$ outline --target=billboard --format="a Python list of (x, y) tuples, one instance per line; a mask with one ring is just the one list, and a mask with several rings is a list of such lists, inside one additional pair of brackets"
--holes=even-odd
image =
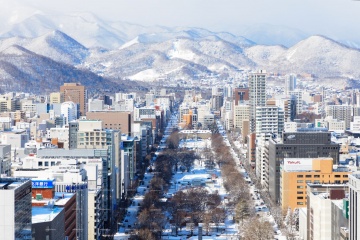
[(42, 188), (40, 189), (49, 188), (54, 188), (54, 180), (42, 180), (32, 179), (32, 188)]
[(311, 171), (312, 169), (312, 162), (313, 158), (284, 158), (284, 165), (283, 169), (286, 171)]

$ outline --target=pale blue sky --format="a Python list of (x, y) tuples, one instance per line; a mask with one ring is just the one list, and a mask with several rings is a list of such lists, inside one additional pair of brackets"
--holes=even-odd
[(280, 25), (298, 29), (310, 34), (322, 34), (330, 36), (336, 36), (339, 38), (360, 41), (360, 1), (346, 0), (248, 0), (153, 0), (65, 0), (58, 1), (49, 0), (19, 0), (31, 4), (41, 9), (48, 9), (61, 12), (84, 11), (92, 12), (104, 18), (111, 20), (118, 20), (145, 25), (182, 26), (202, 27), (216, 31), (229, 31), (235, 33), (241, 32), (243, 26), (250, 26), (254, 24), (261, 24), (265, 23), (273, 25)]

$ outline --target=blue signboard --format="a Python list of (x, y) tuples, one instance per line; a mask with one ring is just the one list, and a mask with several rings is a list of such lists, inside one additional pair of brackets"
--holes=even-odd
[(53, 181), (55, 180), (40, 180), (32, 179), (32, 188), (54, 188), (54, 186)]

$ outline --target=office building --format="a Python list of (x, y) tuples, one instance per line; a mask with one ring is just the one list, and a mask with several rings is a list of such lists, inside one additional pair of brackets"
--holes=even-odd
[(240, 104), (234, 106), (233, 115), (233, 120), (234, 128), (244, 130), (242, 129), (243, 121), (247, 120), (248, 122), (249, 120), (249, 113), (250, 109), (248, 104)]
[(306, 186), (308, 183), (319, 184), (344, 184), (348, 182), (349, 169), (347, 167), (333, 166), (333, 159), (329, 158), (285, 158), (281, 168), (281, 172), (280, 203), (283, 210), (290, 208), (293, 210), (297, 208), (306, 207)]
[(6, 145), (2, 144), (1, 146), (0, 144), (0, 177), (5, 176), (10, 176), (11, 174), (11, 145)]
[[(99, 120), (102, 122), (102, 126), (100, 126), (104, 129), (116, 130), (120, 130), (122, 134), (126, 134), (130, 136), (132, 133), (132, 125), (134, 121), (133, 115), (132, 112), (118, 111), (96, 111), (94, 112), (88, 112), (87, 111), (86, 116), (88, 120)], [(154, 114), (155, 116), (155, 111)]]
[(255, 131), (257, 144), (256, 145), (256, 163), (255, 167), (257, 176), (261, 181), (263, 185), (265, 181), (265, 173), (268, 172), (268, 165), (265, 156), (266, 156), (265, 151), (267, 151), (268, 140), (275, 135), (280, 136), (283, 131), (284, 125), (284, 114), (283, 110), (276, 106), (268, 106), (264, 106), (256, 107), (256, 127)]
[(62, 99), (64, 99), (61, 93), (59, 92), (52, 92), (54, 93), (50, 93), (50, 104), (58, 104), (62, 103)]
[(296, 88), (296, 76), (293, 74), (289, 74), (291, 75), (286, 75), (285, 78), (285, 87), (284, 91), (286, 95), (288, 95), (290, 91), (294, 91)]
[(350, 218), (349, 222), (350, 236), (349, 240), (358, 240), (360, 237), (360, 219), (357, 217), (360, 216), (360, 172), (356, 172), (356, 173), (349, 175), (349, 192), (350, 190), (349, 197), (349, 218)]
[(344, 121), (346, 129), (349, 129), (350, 127), (350, 123), (352, 120), (352, 106), (350, 105), (330, 105), (326, 106), (326, 115), (327, 117), (330, 116), (334, 119), (336, 119), (339, 121)]
[(289, 95), (293, 97), (294, 99), (295, 97), (296, 109), (296, 113), (297, 115), (302, 113), (303, 111), (303, 92), (299, 90), (294, 90), (296, 91), (289, 91)]
[(258, 71), (260, 72), (251, 73), (248, 78), (249, 92), (249, 96), (250, 112), (249, 117), (250, 115), (250, 132), (255, 132), (256, 124), (256, 107), (266, 106), (266, 71), (262, 70)]
[(79, 111), (81, 116), (85, 116), (86, 110), (86, 106), (87, 96), (86, 91), (84, 86), (78, 83), (64, 83), (64, 85), (60, 87), (60, 91), (62, 99), (61, 103), (62, 102), (69, 101), (76, 103), (74, 104), (79, 104)]
[(59, 207), (55, 206), (50, 203), (49, 205), (43, 206), (32, 207), (32, 239), (47, 239), (52, 240), (65, 239), (65, 211), (63, 207)]
[(64, 125), (68, 125), (69, 123), (70, 122), (76, 120), (78, 117), (78, 105), (73, 102), (69, 101), (67, 102), (63, 102), (61, 105), (61, 117), (65, 120)]
[(331, 133), (325, 130), (317, 131), (317, 129), (298, 129), (298, 132), (285, 132), (282, 134), (282, 138), (270, 139), (266, 158), (265, 159), (267, 165), (269, 166), (268, 171), (265, 175), (266, 176), (265, 183), (265, 188), (269, 189), (270, 197), (276, 202), (280, 202), (280, 166), (284, 159), (285, 158), (306, 158), (329, 157), (333, 159), (333, 165), (339, 165), (339, 144), (331, 142)]
[(31, 187), (32, 185), (31, 180), (27, 180), (15, 178), (0, 178), (0, 223), (0, 239), (9, 240), (28, 239), (32, 239), (31, 224), (32, 219), (31, 192)]
[(307, 217), (306, 230), (306, 236), (301, 236), (305, 239), (321, 240), (324, 239), (348, 239), (341, 237), (342, 233), (348, 224), (348, 219), (340, 213), (345, 209), (341, 206), (348, 193), (348, 187), (343, 184), (311, 184), (309, 183), (306, 188), (307, 196), (307, 209), (306, 213)]
[(249, 101), (249, 88), (235, 88), (233, 91), (233, 96), (234, 104), (235, 106), (241, 104), (242, 104)]

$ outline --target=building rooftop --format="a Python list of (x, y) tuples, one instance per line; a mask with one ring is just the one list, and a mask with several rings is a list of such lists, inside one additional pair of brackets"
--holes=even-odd
[(32, 207), (32, 221), (33, 225), (35, 223), (48, 222), (53, 220), (63, 209), (63, 207), (54, 206), (51, 204), (49, 205), (48, 205), (40, 207)]
[(63, 206), (73, 197), (75, 193), (61, 192), (55, 192), (55, 196), (54, 198), (56, 199), (54, 204), (56, 205), (54, 206)]
[(25, 178), (0, 178), (0, 190), (13, 190), (19, 187), (25, 183), (27, 181), (29, 181), (29, 179)]

